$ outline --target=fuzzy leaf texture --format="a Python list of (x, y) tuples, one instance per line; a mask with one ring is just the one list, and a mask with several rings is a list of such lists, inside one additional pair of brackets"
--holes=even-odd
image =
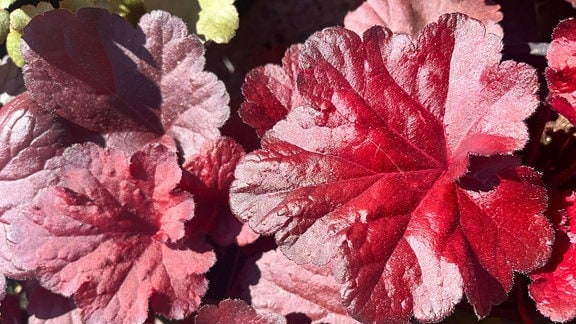
[[(40, 190), (56, 182), (57, 176), (52, 168), (46, 165), (48, 160), (61, 153), (62, 147), (67, 144), (68, 135), (57, 117), (52, 116), (31, 99), (29, 94), (25, 93), (16, 97), (0, 110), (0, 191), (2, 195), (0, 202), (0, 222), (5, 223), (5, 220), (11, 217), (18, 217), (36, 196)], [(6, 245), (5, 227), (0, 225), (0, 272), (15, 277), (23, 276), (22, 270), (12, 265), (12, 251)]]
[(299, 265), (285, 257), (280, 251), (273, 250), (264, 253), (255, 263), (248, 263), (243, 272), (243, 282), (250, 283), (249, 290), (251, 305), (257, 310), (265, 310), (284, 315), (298, 313), (306, 315), (312, 323), (358, 324), (359, 323), (349, 316), (340, 301), (339, 291), (340, 286), (333, 277), (330, 264), (321, 267), (311, 264)]
[[(105, 142), (107, 146), (120, 148), (130, 155), (148, 142), (157, 142), (178, 147), (185, 159), (197, 153), (204, 141), (219, 137), (219, 129), (229, 116), (228, 95), (224, 86), (212, 73), (204, 72), (204, 48), (197, 37), (188, 35), (188, 30), (180, 19), (160, 11), (155, 11), (142, 17), (137, 28), (132, 27), (126, 20), (103, 9), (91, 8), (81, 8), (75, 15), (66, 10), (55, 10), (33, 19), (26, 29), (24, 37), (23, 54), (27, 62), (24, 72), (25, 83), (33, 98), (45, 108), (83, 128), (85, 133), (92, 133), (95, 141)], [(86, 138), (78, 138), (79, 143)]]
[(193, 217), (194, 205), (191, 195), (176, 188), (182, 178), (175, 154), (160, 144), (150, 145), (128, 157), (120, 150), (101, 148), (93, 143), (68, 147), (62, 155), (50, 160), (58, 166), (59, 184), (40, 191), (29, 208), (20, 215), (7, 220), (7, 238), (14, 252), (13, 263), (19, 268), (32, 270), (42, 286), (65, 296), (73, 296), (84, 321), (91, 323), (113, 322), (118, 323), (142, 323), (147, 317), (149, 304), (154, 311), (175, 319), (182, 319), (197, 309), (207, 288), (207, 281), (204, 276), (216, 258), (203, 238), (184, 237), (185, 230), (184, 223)]
[(576, 318), (576, 284), (574, 280), (576, 273), (576, 193), (570, 193), (553, 193), (550, 213), (555, 213), (549, 217), (554, 220), (556, 231), (556, 237), (552, 256), (546, 266), (530, 274), (530, 278), (534, 281), (529, 286), (530, 295), (536, 303), (537, 310), (555, 322), (567, 322)]
[(243, 323), (262, 324), (286, 324), (286, 319), (277, 314), (269, 312), (263, 312), (259, 313), (244, 301), (236, 299), (235, 300), (227, 299), (222, 301), (217, 305), (206, 305), (200, 308), (196, 317), (194, 323), (199, 324), (211, 324), (230, 323), (239, 324)]
[(550, 91), (547, 100), (553, 109), (567, 118), (572, 124), (576, 124), (576, 19), (568, 19), (560, 23), (555, 29), (552, 36), (553, 39), (548, 49), (547, 54), (548, 66), (545, 74), (548, 85)]
[[(482, 24), (461, 14), (450, 14), (425, 27), (417, 40), (381, 27), (374, 27), (365, 32), (362, 39), (354, 32), (339, 28), (329, 28), (310, 37), (298, 51), (295, 68), (295, 90), (306, 104), (294, 107), (263, 136), (261, 149), (247, 155), (238, 165), (231, 191), (231, 209), (258, 233), (274, 235), (282, 251), (295, 262), (322, 265), (335, 259), (335, 275), (344, 285), (341, 291), (342, 301), (352, 316), (363, 322), (407, 321), (412, 316), (421, 321), (439, 321), (449, 315), (464, 293), (479, 317), (487, 316), (492, 305), (503, 301), (513, 282), (513, 271), (527, 272), (543, 265), (550, 256), (553, 234), (550, 224), (542, 214), (546, 206), (546, 194), (538, 174), (508, 154), (523, 147), (528, 137), (524, 121), (537, 107), (537, 80), (534, 70), (527, 65), (508, 61), (500, 63), (501, 38), (487, 32)], [(271, 83), (259, 87), (282, 92)]]
[(347, 14), (344, 20), (344, 26), (360, 34), (375, 25), (385, 26), (395, 32), (407, 33), (416, 37), (426, 24), (436, 21), (439, 16), (446, 13), (459, 12), (479, 20), (486, 24), (488, 32), (494, 33), (499, 35), (503, 34), (502, 28), (497, 23), (502, 20), (502, 14), (499, 10), (500, 6), (495, 4), (491, 1), (479, 0), (431, 0), (427, 1), (411, 0), (366, 0), (363, 4), (353, 11)]

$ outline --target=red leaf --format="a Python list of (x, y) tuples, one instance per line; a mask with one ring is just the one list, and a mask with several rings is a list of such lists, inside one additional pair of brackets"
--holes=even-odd
[(547, 99), (548, 103), (559, 113), (563, 115), (572, 123), (576, 123), (576, 56), (575, 52), (576, 44), (576, 19), (568, 19), (560, 23), (555, 29), (552, 35), (553, 39), (547, 51), (548, 67), (545, 74), (550, 92)]
[(574, 203), (576, 199), (576, 194), (572, 193), (565, 196), (556, 192), (554, 198), (564, 198), (559, 202), (554, 200), (550, 209), (550, 213), (559, 213), (562, 217), (551, 217), (556, 223), (556, 239), (554, 245), (552, 256), (546, 266), (530, 274), (530, 277), (533, 281), (529, 288), (530, 294), (536, 303), (537, 309), (543, 314), (556, 322), (566, 322), (576, 318), (576, 286), (574, 280), (576, 276), (576, 207)]
[(486, 316), (492, 304), (502, 301), (511, 287), (513, 271), (529, 271), (543, 265), (550, 254), (553, 233), (547, 220), (542, 214), (546, 204), (546, 194), (537, 173), (508, 156), (469, 159), (471, 154), (490, 155), (510, 153), (523, 147), (528, 135), (523, 121), (537, 106), (535, 72), (526, 65), (500, 61), (500, 40), (493, 35), (488, 35), (481, 24), (462, 15), (442, 16), (437, 23), (427, 26), (414, 45), (406, 35), (396, 35), (377, 26), (365, 32), (362, 41), (355, 33), (339, 28), (327, 29), (312, 36), (303, 46), (298, 57), (297, 91), (308, 104), (294, 108), (263, 137), (262, 149), (247, 155), (238, 165), (231, 191), (231, 209), (258, 233), (274, 235), (282, 251), (297, 263), (325, 264), (335, 258), (345, 258), (335, 269), (338, 278), (345, 283), (342, 298), (350, 313), (361, 321), (407, 321), (412, 315), (422, 321), (438, 321), (450, 314), (464, 292), (479, 316)]
[(502, 36), (503, 32), (498, 22), (502, 20), (502, 14), (499, 10), (500, 6), (495, 4), (491, 1), (479, 0), (431, 0), (427, 1), (411, 0), (367, 0), (363, 4), (353, 11), (348, 13), (344, 20), (344, 26), (360, 34), (375, 25), (385, 26), (395, 32), (402, 33), (406, 33), (416, 37), (419, 34), (426, 24), (436, 21), (438, 17), (446, 13), (459, 12), (481, 21), (486, 24), (488, 32)]
[(268, 324), (281, 324), (286, 323), (286, 319), (277, 314), (269, 313), (258, 313), (250, 306), (241, 300), (233, 300), (227, 299), (220, 302), (218, 306), (214, 305), (206, 305), (200, 308), (195, 319), (195, 324), (237, 323)]
[(33, 19), (26, 29), (24, 36), (23, 55), (27, 63), (24, 71), (26, 84), (34, 99), (48, 109), (90, 131), (104, 136), (108, 146), (124, 149), (128, 154), (136, 151), (146, 143), (166, 135), (174, 139), (186, 158), (197, 152), (204, 141), (219, 136), (218, 127), (222, 126), (229, 114), (228, 97), (224, 86), (212, 73), (204, 72), (204, 48), (196, 36), (189, 36), (184, 22), (164, 12), (156, 11), (142, 17), (137, 29), (133, 28), (126, 20), (103, 9), (85, 8), (79, 10), (76, 16), (66, 10), (54, 10)]
[(300, 45), (294, 45), (288, 49), (282, 61), (283, 67), (271, 64), (254, 69), (247, 74), (242, 90), (246, 100), (241, 106), (239, 112), (244, 122), (256, 129), (257, 133), (261, 136), (268, 130), (273, 127), (276, 122), (284, 118), (289, 111), (294, 107), (302, 105), (304, 101), (296, 90), (296, 78), (298, 70), (297, 63), (297, 56), (300, 49)]
[(176, 155), (161, 145), (148, 146), (129, 157), (119, 150), (101, 148), (93, 144), (73, 146), (51, 162), (59, 166), (61, 180), (57, 186), (42, 190), (26, 213), (9, 220), (9, 236), (14, 252), (14, 263), (23, 268), (33, 270), (41, 284), (52, 291), (67, 296), (73, 295), (85, 321), (98, 322), (142, 322), (147, 318), (149, 302), (153, 310), (172, 318), (181, 319), (196, 310), (208, 285), (204, 275), (214, 262), (214, 255), (202, 239), (190, 237), (184, 238), (184, 222), (193, 217), (194, 205), (190, 195), (175, 188), (182, 178)]
[(196, 217), (186, 225), (193, 232), (200, 231), (208, 234), (214, 243), (225, 246), (235, 243), (245, 245), (255, 241), (259, 235), (251, 231), (250, 227), (240, 222), (229, 210), (229, 191), (235, 168), (238, 162), (245, 154), (244, 150), (234, 139), (223, 137), (216, 140), (205, 142), (199, 153), (184, 163), (183, 169), (187, 171), (184, 175), (183, 188), (195, 196), (197, 204), (195, 213)]
[[(359, 323), (349, 316), (340, 301), (339, 291), (341, 286), (332, 276), (331, 266), (299, 265), (287, 258), (278, 251), (270, 251), (265, 253), (255, 264), (251, 264), (245, 268), (245, 274), (250, 277), (243, 282), (256, 282), (249, 287), (251, 303), (255, 309), (271, 311), (285, 316), (295, 312), (304, 314), (315, 323)], [(255, 274), (259, 274), (259, 278), (249, 278)]]

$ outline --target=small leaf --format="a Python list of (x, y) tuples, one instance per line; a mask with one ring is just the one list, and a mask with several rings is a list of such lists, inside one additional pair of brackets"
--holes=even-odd
[(10, 13), (10, 31), (7, 36), (6, 45), (8, 54), (16, 65), (20, 67), (24, 66), (25, 62), (21, 52), (20, 45), (21, 40), (24, 29), (26, 27), (33, 17), (43, 13), (54, 9), (50, 3), (46, 2), (40, 2), (37, 6), (25, 5), (15, 10)]
[(320, 267), (312, 264), (299, 265), (290, 260), (279, 251), (272, 250), (264, 253), (261, 258), (257, 260), (255, 264), (249, 264), (243, 271), (243, 282), (252, 283), (249, 287), (251, 303), (256, 310), (267, 310), (286, 316), (292, 313), (301, 313), (305, 315), (314, 323), (325, 323), (358, 324), (359, 322), (350, 317), (341, 303), (339, 293), (341, 286), (333, 277), (331, 264)]
[(239, 24), (239, 20), (238, 13), (234, 5), (234, 0), (198, 0), (201, 9), (196, 27), (197, 33), (204, 36), (208, 40), (218, 43), (228, 43), (234, 36)]
[(11, 5), (17, 1), (18, 0), (0, 0), (0, 8), (3, 9), (8, 9), (10, 6)]
[(262, 324), (286, 324), (286, 319), (277, 314), (271, 313), (257, 313), (252, 307), (242, 300), (233, 300), (227, 299), (222, 301), (217, 305), (206, 305), (200, 308), (198, 314), (195, 318), (194, 323), (201, 324), (239, 323)]

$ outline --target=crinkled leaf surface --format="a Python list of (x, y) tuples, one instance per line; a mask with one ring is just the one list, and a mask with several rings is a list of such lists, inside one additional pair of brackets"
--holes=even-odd
[(485, 23), (489, 32), (497, 34), (501, 36), (503, 34), (502, 29), (497, 23), (503, 18), (502, 14), (499, 10), (500, 6), (495, 4), (491, 1), (479, 0), (430, 0), (426, 1), (414, 0), (367, 0), (363, 4), (346, 16), (344, 20), (344, 26), (360, 34), (375, 25), (385, 26), (395, 32), (404, 33), (417, 36), (426, 24), (436, 21), (439, 16), (447, 13), (460, 12), (477, 19)]
[(282, 61), (282, 67), (272, 64), (256, 68), (248, 73), (241, 89), (246, 100), (241, 106), (239, 112), (244, 122), (254, 128), (260, 136), (273, 127), (275, 123), (284, 118), (288, 112), (293, 107), (298, 107), (304, 103), (303, 99), (296, 89), (296, 81), (298, 69), (297, 61), (300, 45), (293, 45), (286, 52)]
[(339, 292), (341, 285), (337, 283), (332, 274), (332, 268), (328, 265), (322, 267), (311, 264), (299, 265), (285, 257), (280, 251), (273, 250), (264, 253), (260, 259), (254, 264), (249, 264), (244, 270), (246, 277), (243, 282), (255, 283), (249, 286), (250, 299), (253, 307), (258, 310), (268, 310), (285, 316), (292, 313), (303, 313), (314, 323), (331, 323), (350, 324), (358, 322), (348, 315), (346, 310), (341, 304)]
[(21, 210), (32, 201), (40, 189), (44, 188), (57, 181), (57, 177), (52, 168), (47, 165), (47, 161), (61, 152), (62, 148), (67, 142), (67, 134), (59, 121), (41, 108), (30, 97), (27, 92), (18, 96), (12, 100), (0, 110), (0, 191), (2, 195), (0, 202), (0, 256), (0, 272), (15, 277), (22, 275), (21, 270), (12, 264), (11, 250), (7, 249), (5, 235), (5, 218), (19, 217)]
[(185, 25), (180, 19), (160, 11), (155, 11), (142, 17), (138, 28), (134, 28), (125, 20), (102, 9), (92, 8), (82, 8), (75, 15), (66, 10), (55, 10), (33, 20), (25, 31), (23, 53), (28, 63), (24, 71), (26, 84), (33, 98), (47, 109), (94, 133), (103, 134), (108, 146), (119, 148), (131, 154), (147, 142), (160, 140), (165, 134), (174, 140), (186, 159), (197, 152), (205, 140), (219, 137), (219, 128), (229, 116), (228, 97), (223, 84), (211, 73), (204, 72), (204, 49), (197, 37), (189, 35)]
[(196, 24), (198, 20), (198, 16), (200, 11), (200, 6), (197, 0), (175, 0), (171, 1), (159, 0), (143, 0), (145, 9), (148, 11), (157, 10), (161, 10), (166, 11), (181, 18), (187, 25), (192, 32), (196, 33)]
[(545, 74), (550, 92), (547, 99), (549, 104), (559, 113), (563, 115), (574, 124), (576, 120), (576, 19), (569, 19), (560, 23), (553, 32), (553, 40), (550, 45), (547, 53), (548, 67)]
[(556, 239), (554, 245), (553, 254), (546, 266), (530, 274), (530, 277), (533, 281), (529, 288), (530, 294), (534, 300), (539, 311), (553, 321), (558, 322), (566, 322), (576, 318), (576, 283), (574, 279), (576, 275), (576, 207), (574, 203), (576, 200), (576, 193), (564, 194), (556, 193), (555, 198), (561, 198), (560, 202), (552, 205), (548, 212), (553, 213), (557, 213), (559, 217), (550, 216), (556, 222)]
[(259, 235), (250, 230), (248, 225), (240, 222), (231, 212), (229, 208), (229, 191), (233, 178), (235, 168), (238, 162), (245, 154), (244, 149), (232, 138), (222, 137), (215, 140), (205, 142), (199, 153), (184, 163), (183, 169), (187, 171), (184, 175), (183, 186), (185, 190), (193, 194), (196, 198), (196, 216), (193, 221), (188, 223), (190, 231), (201, 231), (207, 233), (214, 242), (220, 245), (225, 246), (235, 243), (245, 245), (257, 239)]
[(269, 324), (285, 324), (287, 320), (278, 314), (270, 313), (257, 313), (252, 307), (242, 300), (234, 299), (235, 300), (227, 299), (222, 301), (217, 305), (206, 305), (200, 308), (195, 319), (196, 324), (240, 323)]
[(43, 286), (57, 293), (67, 296), (73, 296), (85, 322), (142, 323), (147, 317), (149, 303), (153, 310), (171, 318), (182, 319), (196, 309), (208, 286), (204, 275), (214, 262), (214, 255), (203, 239), (190, 237), (184, 238), (184, 222), (193, 217), (194, 205), (191, 194), (175, 189), (182, 177), (175, 154), (160, 144), (150, 145), (128, 157), (120, 150), (99, 148), (96, 144), (73, 145), (51, 162), (59, 166), (61, 182), (40, 192), (29, 209), (23, 214), (8, 220), (7, 237), (14, 252), (12, 262), (25, 269), (32, 269)]
[(307, 104), (294, 108), (262, 138), (262, 149), (247, 155), (238, 165), (231, 191), (231, 209), (258, 233), (273, 234), (284, 253), (295, 262), (325, 264), (335, 257), (344, 259), (335, 268), (337, 277), (343, 282), (342, 299), (351, 315), (362, 321), (407, 321), (413, 314), (418, 320), (438, 321), (448, 315), (465, 294), (479, 316), (486, 316), (492, 304), (502, 301), (512, 284), (513, 271), (529, 271), (544, 264), (550, 254), (553, 234), (547, 219), (541, 215), (546, 205), (546, 195), (537, 173), (507, 155), (470, 160), (470, 154), (488, 155), (507, 154), (523, 147), (528, 135), (523, 120), (536, 109), (536, 75), (529, 66), (508, 61), (500, 63), (500, 38), (488, 33), (480, 23), (461, 15), (443, 15), (436, 24), (427, 25), (415, 44), (408, 36), (377, 27), (368, 30), (361, 39), (353, 32), (338, 28), (327, 29), (312, 36), (303, 46), (298, 57), (297, 90)]

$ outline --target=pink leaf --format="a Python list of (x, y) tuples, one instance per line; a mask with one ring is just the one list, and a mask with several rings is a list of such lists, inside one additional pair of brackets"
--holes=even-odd
[(569, 19), (560, 23), (553, 32), (553, 39), (547, 51), (548, 67), (545, 74), (550, 92), (547, 99), (548, 103), (559, 113), (563, 115), (572, 123), (576, 123), (576, 56), (575, 52), (576, 44), (576, 19)]
[(348, 13), (344, 20), (344, 26), (360, 34), (375, 25), (385, 26), (395, 32), (402, 33), (406, 33), (413, 36), (417, 36), (426, 24), (436, 21), (442, 14), (457, 12), (463, 13), (471, 17), (479, 20), (486, 24), (488, 32), (502, 36), (503, 32), (498, 23), (503, 18), (502, 14), (499, 10), (500, 6), (495, 4), (491, 1), (479, 0), (430, 0), (426, 1), (412, 0), (367, 0), (362, 5), (353, 11)]
[(533, 281), (529, 288), (530, 294), (536, 303), (537, 309), (543, 314), (556, 322), (566, 322), (576, 318), (576, 285), (574, 281), (576, 274), (576, 206), (573, 204), (576, 199), (576, 194), (572, 193), (565, 196), (561, 193), (555, 193), (554, 198), (562, 197), (562, 201), (553, 201), (550, 210), (551, 213), (559, 213), (561, 217), (552, 217), (556, 222), (556, 238), (552, 256), (546, 266), (530, 274), (530, 277)]
[(189, 35), (184, 22), (164, 12), (156, 11), (142, 17), (137, 29), (133, 28), (126, 20), (103, 9), (85, 8), (78, 11), (76, 16), (66, 10), (55, 10), (36, 17), (27, 27), (24, 36), (23, 54), (27, 63), (24, 73), (27, 86), (34, 99), (48, 109), (90, 131), (104, 136), (108, 146), (117, 147), (131, 154), (149, 141), (158, 140), (165, 135), (173, 139), (186, 157), (196, 153), (205, 140), (219, 137), (219, 129), (229, 116), (228, 97), (224, 86), (212, 73), (204, 72), (204, 49), (197, 37)]
[(51, 162), (59, 166), (61, 180), (58, 185), (42, 190), (24, 214), (9, 220), (7, 235), (14, 251), (14, 263), (22, 268), (33, 270), (41, 284), (52, 291), (67, 296), (73, 296), (85, 321), (96, 322), (141, 323), (147, 318), (149, 302), (153, 310), (171, 318), (182, 319), (196, 309), (208, 286), (204, 275), (214, 262), (214, 255), (202, 238), (184, 237), (184, 222), (192, 218), (194, 211), (194, 204), (190, 195), (177, 189), (181, 174), (176, 155), (159, 144), (148, 146), (128, 157), (121, 150), (103, 149), (93, 144), (71, 146)]
[(184, 171), (183, 188), (194, 195), (197, 203), (196, 210), (196, 217), (187, 226), (192, 232), (199, 231), (207, 233), (214, 242), (220, 245), (225, 246), (235, 243), (242, 245), (249, 244), (258, 238), (258, 234), (252, 232), (248, 226), (242, 223), (229, 211), (229, 190), (237, 163), (245, 154), (244, 149), (232, 138), (222, 137), (212, 141), (206, 141), (198, 153), (185, 162), (183, 167)]
[[(464, 293), (480, 317), (485, 316), (493, 304), (503, 301), (512, 284), (513, 271), (530, 271), (544, 264), (550, 255), (553, 232), (542, 213), (546, 205), (546, 194), (538, 174), (510, 156), (499, 156), (522, 148), (528, 137), (523, 121), (537, 106), (535, 73), (528, 65), (500, 61), (500, 39), (484, 30), (480, 23), (461, 15), (443, 15), (437, 23), (426, 26), (416, 45), (405, 35), (395, 35), (380, 26), (368, 30), (361, 39), (353, 32), (338, 28), (327, 29), (307, 39), (298, 56), (297, 91), (308, 104), (294, 108), (262, 138), (262, 149), (249, 154), (239, 163), (231, 192), (231, 205), (234, 213), (260, 234), (274, 234), (282, 252), (295, 262), (323, 265), (336, 258), (335, 274), (344, 284), (341, 297), (350, 314), (361, 321), (406, 321), (412, 316), (421, 321), (438, 321), (449, 315)], [(470, 159), (471, 155), (493, 156)]]
[(277, 314), (269, 313), (258, 313), (250, 306), (241, 300), (233, 300), (227, 299), (220, 302), (218, 306), (214, 305), (206, 305), (201, 307), (195, 319), (196, 324), (236, 323), (267, 324), (282, 324), (286, 323), (286, 319)]
[(258, 310), (268, 310), (285, 316), (295, 312), (304, 314), (315, 323), (359, 323), (349, 316), (340, 301), (339, 291), (341, 286), (333, 277), (331, 267), (327, 266), (320, 267), (311, 264), (299, 265), (288, 259), (280, 251), (268, 251), (255, 264), (247, 267), (244, 272), (249, 276), (260, 274), (259, 278), (246, 278), (245, 282), (256, 282), (249, 287), (252, 306)]

